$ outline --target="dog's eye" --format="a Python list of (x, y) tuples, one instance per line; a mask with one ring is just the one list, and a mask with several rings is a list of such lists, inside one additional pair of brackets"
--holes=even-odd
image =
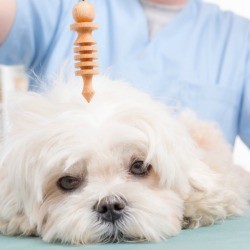
[(65, 176), (58, 179), (57, 183), (58, 187), (64, 191), (72, 191), (77, 189), (81, 184), (81, 179), (79, 178), (74, 177), (70, 176)]
[(133, 163), (130, 168), (130, 173), (136, 176), (146, 176), (150, 171), (152, 166), (149, 164), (144, 164), (144, 162), (142, 161), (137, 161)]

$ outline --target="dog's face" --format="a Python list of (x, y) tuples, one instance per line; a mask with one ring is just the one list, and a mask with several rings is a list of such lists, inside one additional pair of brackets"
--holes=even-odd
[(160, 184), (160, 176), (155, 167), (155, 160), (147, 160), (149, 149), (147, 135), (129, 125), (120, 124), (116, 121), (109, 121), (94, 129), (90, 126), (81, 126), (68, 134), (66, 130), (59, 136), (63, 143), (58, 143), (58, 137), (54, 139), (54, 134), (50, 135), (52, 148), (44, 150), (50, 155), (41, 160), (48, 170), (44, 172), (41, 185), (43, 189), (43, 201), (40, 211), (42, 221), (39, 222), (41, 233), (45, 239), (52, 240), (58, 237), (66, 241), (90, 243), (129, 240), (158, 240), (179, 233), (182, 214), (182, 202), (179, 196), (171, 190), (166, 190), (165, 186)]
[[(108, 86), (104, 84), (106, 80), (100, 83), (112, 90), (105, 90), (97, 84), (97, 93), (93, 101), (89, 104), (84, 104), (82, 99), (74, 96), (66, 98), (69, 94), (61, 87), (45, 98), (32, 94), (17, 105), (18, 109), (13, 116), (16, 120), (11, 139), (11, 146), (6, 152), (2, 163), (11, 165), (5, 174), (15, 179), (13, 196), (18, 196), (18, 201), (16, 207), (20, 207), (16, 213), (24, 214), (35, 229), (35, 232), (48, 241), (60, 240), (64, 242), (79, 243), (91, 243), (115, 241), (125, 241), (158, 240), (175, 235), (180, 231), (183, 212), (183, 197), (188, 194), (190, 188), (188, 179), (189, 169), (187, 163), (196, 164), (194, 154), (195, 150), (185, 130), (175, 119), (170, 116), (167, 109), (144, 95), (126, 86), (108, 82)], [(5, 217), (13, 216), (16, 211), (7, 211)]]

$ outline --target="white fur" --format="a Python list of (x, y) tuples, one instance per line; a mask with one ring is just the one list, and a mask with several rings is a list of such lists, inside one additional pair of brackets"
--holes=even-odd
[[(3, 144), (1, 155), (0, 182), (0, 231), (5, 234), (39, 235), (46, 241), (54, 241), (58, 240), (75, 244), (84, 244), (113, 241), (138, 241), (143, 240), (158, 241), (178, 234), (182, 226), (192, 228), (213, 223), (233, 215), (242, 215), (249, 207), (249, 176), (233, 165), (230, 150), (215, 126), (197, 120), (192, 113), (186, 112), (179, 117), (172, 114), (170, 109), (124, 83), (110, 80), (104, 77), (96, 77), (94, 81), (95, 96), (89, 104), (81, 97), (81, 81), (64, 84), (59, 79), (51, 90), (43, 94), (29, 93), (16, 97), (10, 109), (11, 126)], [(94, 204), (107, 195), (122, 196), (127, 200), (126, 217), (115, 224), (100, 222), (93, 208)], [(62, 193), (56, 185), (56, 180), (67, 174), (84, 175), (84, 183), (79, 189), (71, 193)], [(128, 173), (132, 158), (141, 159), (153, 166), (153, 173), (145, 177), (135, 177)]]

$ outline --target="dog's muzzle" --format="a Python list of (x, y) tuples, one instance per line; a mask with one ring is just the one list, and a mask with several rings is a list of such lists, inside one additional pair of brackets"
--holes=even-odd
[(126, 202), (123, 198), (115, 196), (109, 196), (102, 198), (99, 202), (98, 201), (94, 207), (94, 210), (98, 213), (101, 219), (107, 222), (111, 222), (113, 223), (117, 220), (121, 218), (124, 212), (126, 206)]

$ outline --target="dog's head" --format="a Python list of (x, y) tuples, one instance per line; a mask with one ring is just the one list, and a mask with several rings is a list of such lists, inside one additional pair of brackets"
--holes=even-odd
[[(87, 105), (80, 94), (80, 85), (71, 85), (57, 86), (47, 94), (43, 95), (29, 93), (19, 98), (10, 114), (13, 123), (3, 151), (2, 170), (5, 176), (5, 188), (0, 191), (2, 211), (1, 217), (7, 221), (16, 216), (26, 217), (25, 225), (30, 224), (34, 231), (48, 241), (60, 240), (64, 242), (79, 243), (92, 243), (113, 241), (158, 240), (177, 234), (180, 230), (183, 213), (183, 201), (190, 191), (189, 176), (189, 165), (198, 165), (196, 148), (184, 127), (174, 118), (166, 107), (152, 100), (146, 95), (124, 84), (97, 77), (95, 84), (96, 94), (91, 103)], [(24, 234), (27, 226), (15, 225)], [(6, 192), (12, 193), (6, 196)]]

